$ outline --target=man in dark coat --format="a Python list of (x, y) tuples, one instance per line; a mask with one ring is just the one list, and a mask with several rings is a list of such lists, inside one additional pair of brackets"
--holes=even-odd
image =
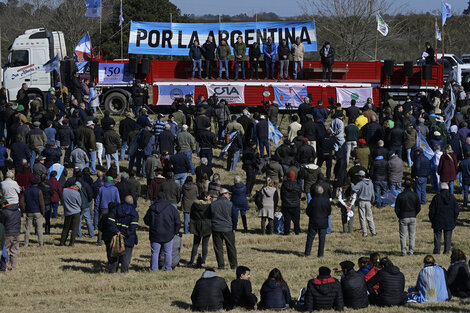
[(368, 301), (367, 287), (364, 274), (360, 272), (356, 272), (354, 269), (354, 263), (348, 260), (340, 263), (341, 269), (344, 275), (341, 280), (341, 284), (343, 295), (344, 305), (349, 308), (356, 309), (360, 309), (368, 307), (369, 302)]
[[(379, 267), (381, 270), (375, 275), (367, 281), (367, 286), (370, 294), (372, 295), (371, 300), (371, 304), (382, 306), (404, 305), (407, 300), (407, 294), (404, 290), (405, 286), (405, 277), (398, 267), (393, 265), (393, 264), (386, 256), (380, 260)], [(379, 288), (376, 295), (372, 288), (377, 284), (379, 284)]]
[(422, 148), (415, 149), (415, 159), (413, 163), (411, 171), (411, 175), (415, 180), (414, 187), (416, 192), (420, 198), (421, 204), (426, 204), (426, 186), (428, 177), (431, 173), (430, 166), (431, 166), (430, 161), (424, 154)]
[(319, 267), (319, 275), (314, 279), (309, 280), (305, 297), (305, 310), (310, 313), (314, 310), (329, 310), (334, 309), (338, 311), (343, 311), (344, 306), (342, 289), (339, 281), (335, 278), (330, 276), (331, 270), (327, 267)]
[(452, 232), (456, 225), (456, 221), (459, 214), (459, 207), (456, 199), (449, 191), (449, 187), (447, 183), (441, 183), (441, 191), (434, 196), (429, 207), (429, 218), (432, 224), (432, 227), (434, 231), (434, 249), (433, 254), (440, 254), (442, 233), (444, 230), (444, 255), (450, 252), (452, 237)]
[(374, 185), (376, 204), (376, 208), (380, 208), (384, 207), (381, 197), (388, 191), (388, 161), (382, 156), (377, 156), (372, 163), (370, 167), (370, 175)]
[(207, 129), (201, 130), (196, 133), (196, 141), (198, 142), (200, 150), (199, 155), (200, 158), (207, 158), (209, 167), (212, 167), (213, 149), (215, 146), (216, 148), (217, 140), (216, 134), (210, 131), (210, 125)]
[(136, 80), (131, 88), (131, 92), (133, 103), (135, 110), (135, 116), (139, 116), (140, 114), (140, 110), (144, 103), (144, 90), (140, 85), (141, 81), (140, 80)]
[(164, 151), (166, 151), (171, 155), (175, 154), (174, 153), (174, 149), (176, 141), (176, 137), (172, 134), (171, 130), (171, 126), (168, 124), (165, 125), (165, 129), (159, 136), (159, 142), (158, 142), (160, 150), (160, 154), (163, 154)]
[(284, 219), (284, 235), (289, 235), (290, 231), (290, 225), (292, 220), (294, 224), (294, 232), (297, 236), (300, 232), (300, 200), (302, 192), (299, 182), (295, 178), (295, 172), (291, 170), (286, 173), (287, 180), (282, 184), (281, 191), (281, 196), (282, 204), (281, 211), (283, 215)]
[(206, 311), (218, 311), (223, 309), (227, 309), (231, 307), (231, 293), (223, 277), (218, 277), (213, 268), (207, 268), (195, 285), (191, 295), (192, 305), (192, 310), (201, 312)]
[(245, 266), (238, 266), (236, 271), (237, 279), (231, 282), (231, 290), (233, 305), (236, 307), (240, 307), (244, 308), (248, 310), (257, 309), (257, 298), (252, 292), (252, 286), (250, 280), (250, 269)]
[(214, 63), (215, 55), (216, 45), (213, 41), (213, 39), (210, 35), (202, 46), (202, 49), (205, 62), (205, 66), (204, 67), (207, 79), (212, 79), (213, 77), (212, 76), (214, 67)]
[(249, 117), (249, 113), (247, 109), (244, 109), (243, 112), (242, 116), (237, 119), (237, 122), (241, 124), (243, 128), (244, 132), (243, 139), (243, 144), (245, 148), (249, 143), (253, 137), (253, 131), (254, 125), (253, 120)]
[(297, 112), (300, 118), (300, 122), (303, 126), (303, 124), (306, 120), (306, 115), (311, 113), (312, 109), (312, 105), (311, 100), (309, 97), (305, 97), (304, 100), (304, 102), (300, 104), (298, 108), (298, 112)]
[(119, 134), (121, 137), (122, 142), (121, 147), (120, 161), (124, 161), (125, 153), (128, 143), (129, 134), (133, 131), (139, 130), (139, 126), (136, 122), (136, 121), (131, 118), (132, 113), (128, 111), (125, 115), (126, 117), (119, 124)]
[(328, 69), (328, 79), (331, 83), (332, 76), (332, 72), (334, 61), (335, 51), (333, 47), (331, 47), (330, 42), (326, 41), (320, 51), (321, 61), (323, 68), (322, 81), (325, 81), (326, 77), (326, 73)]
[(252, 141), (246, 149), (244, 150), (242, 158), (243, 165), (242, 168), (246, 173), (246, 194), (250, 196), (256, 181), (256, 173), (258, 172), (258, 168), (260, 163), (259, 155), (256, 150), (256, 142)]
[(328, 197), (324, 195), (325, 191), (323, 187), (319, 184), (314, 185), (314, 193), (311, 200), (306, 209), (306, 213), (309, 218), (308, 231), (306, 244), (305, 251), (305, 256), (309, 256), (311, 252), (313, 241), (317, 233), (319, 234), (319, 239), (318, 258), (323, 256), (326, 234), (328, 226), (328, 217), (331, 213), (331, 204)]

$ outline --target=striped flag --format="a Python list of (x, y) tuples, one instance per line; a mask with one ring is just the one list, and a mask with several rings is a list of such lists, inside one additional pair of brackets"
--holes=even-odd
[(269, 139), (271, 139), (276, 147), (280, 146), (279, 145), (279, 141), (283, 138), (283, 134), (270, 122), (272, 121), (268, 121), (269, 125)]
[(417, 134), (416, 145), (417, 148), (421, 148), (423, 150), (423, 154), (430, 160), (432, 159), (434, 155), (434, 151), (431, 148), (427, 142), (425, 138), (421, 132), (418, 132)]
[(228, 144), (222, 149), (220, 154), (218, 158), (216, 159), (219, 161), (223, 158), (225, 154), (228, 150), (232, 144), (233, 141), (236, 135), (238, 135), (238, 131), (235, 131), (230, 134), (230, 139)]
[(75, 62), (79, 73), (84, 73), (87, 65), (88, 63), (91, 59), (91, 42), (88, 32), (80, 41), (76, 47), (75, 46), (74, 54)]

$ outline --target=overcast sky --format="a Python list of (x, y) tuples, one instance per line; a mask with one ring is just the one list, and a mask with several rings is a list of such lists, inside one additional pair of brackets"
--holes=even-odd
[[(296, 0), (170, 0), (181, 9), (183, 13), (199, 15), (210, 14), (226, 14), (233, 15), (241, 13), (245, 13), (250, 16), (259, 12), (273, 12), (282, 17), (301, 15), (302, 11)], [(436, 9), (440, 9), (441, 5), (441, 0), (394, 0), (394, 11), (397, 13), (422, 13)], [(459, 14), (467, 7), (467, 0), (444, 0), (451, 5), (454, 13)], [(299, 0), (302, 2), (306, 0)]]

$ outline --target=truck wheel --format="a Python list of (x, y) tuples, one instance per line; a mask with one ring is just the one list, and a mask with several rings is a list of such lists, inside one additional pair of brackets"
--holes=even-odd
[(116, 115), (122, 114), (128, 106), (128, 102), (126, 96), (119, 92), (114, 92), (106, 96), (105, 103), (105, 110), (109, 111), (111, 114)]

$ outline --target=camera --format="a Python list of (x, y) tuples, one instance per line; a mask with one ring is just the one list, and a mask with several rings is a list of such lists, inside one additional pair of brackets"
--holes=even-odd
[(287, 109), (292, 109), (292, 104), (290, 103), (286, 103), (285, 106)]

